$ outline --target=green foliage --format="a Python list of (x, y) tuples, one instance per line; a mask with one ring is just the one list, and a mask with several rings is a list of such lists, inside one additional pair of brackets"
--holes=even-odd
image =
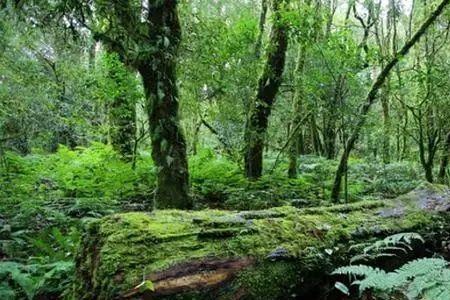
[[(450, 272), (449, 263), (445, 260), (441, 258), (421, 258), (409, 262), (390, 273), (375, 267), (364, 265), (353, 265), (339, 268), (333, 271), (332, 275), (347, 275), (353, 280), (352, 285), (357, 285), (359, 289), (360, 294), (370, 290), (382, 299), (391, 299), (389, 295), (399, 294), (399, 293), (412, 300), (416, 299), (439, 300), (449, 299), (450, 295)], [(412, 249), (411, 245), (414, 240), (424, 242), (423, 238), (419, 234), (413, 233), (400, 233), (378, 241), (364, 248), (363, 254), (355, 256), (352, 261), (375, 259), (381, 257), (391, 257), (398, 253), (405, 255), (408, 251)], [(349, 289), (338, 281), (336, 288), (347, 294)]]
[(222, 205), (227, 196), (227, 190), (234, 187), (241, 186), (246, 181), (242, 175), (242, 173), (238, 166), (225, 158), (221, 156), (215, 155), (213, 151), (209, 149), (204, 149), (199, 152), (199, 154), (191, 158), (189, 162), (191, 171), (191, 175), (192, 189), (197, 200), (197, 201), (207, 205)]
[[(0, 262), (0, 275), (2, 279), (2, 284), (0, 294), (7, 299), (15, 299), (17, 293), (21, 292), (26, 295), (27, 299), (33, 299), (36, 292), (35, 287), (36, 284), (31, 276), (27, 272), (25, 267), (17, 263), (13, 262)], [(11, 286), (8, 284), (10, 282)]]
[(401, 233), (389, 236), (382, 240), (379, 240), (373, 243), (365, 244), (359, 244), (351, 248), (357, 248), (364, 247), (362, 254), (353, 257), (350, 262), (353, 263), (357, 261), (374, 259), (382, 257), (391, 257), (408, 253), (409, 250), (413, 250), (411, 244), (415, 241), (424, 242), (423, 238), (419, 234), (415, 233)]
[(242, 175), (242, 171), (237, 164), (229, 160), (222, 156), (215, 155), (213, 151), (209, 149), (203, 149), (199, 154), (191, 158), (190, 162), (191, 176), (193, 191), (199, 206), (204, 205), (208, 207), (220, 207), (230, 209), (246, 210), (253, 209), (260, 209), (293, 204), (303, 206), (309, 206), (317, 202), (317, 197), (320, 193), (319, 188), (315, 186), (308, 180), (302, 177), (295, 179), (287, 179), (285, 175), (281, 172), (271, 175), (263, 176), (259, 181), (249, 181)]
[(45, 156), (41, 155), (34, 155), (23, 157), (9, 152), (6, 157), (6, 169), (1, 178), (3, 198), (12, 194), (12, 188), (15, 196), (48, 198), (52, 197), (59, 198), (117, 198), (124, 199), (139, 195), (150, 193), (154, 183), (154, 176), (152, 170), (153, 163), (148, 156), (141, 156), (134, 171), (129, 164), (122, 161), (115, 151), (109, 146), (94, 142), (91, 147), (71, 150), (61, 145), (57, 153)]
[(421, 176), (418, 165), (414, 163), (406, 161), (392, 163), (387, 165), (380, 162), (376, 162), (354, 161), (354, 160), (350, 162), (350, 180), (358, 180), (364, 184), (363, 193), (366, 194), (371, 194), (383, 198), (392, 198), (408, 192), (418, 186), (421, 180)]
[[(43, 228), (38, 234), (34, 231), (32, 225), (23, 220), (22, 223), (12, 223), (15, 227), (11, 227), (11, 225), (4, 225), (0, 235), (2, 244), (0, 250), (3, 256), (15, 259), (15, 261), (9, 261), (7, 260), (0, 262), (0, 279), (3, 283), (0, 287), (0, 294), (2, 299), (35, 299), (36, 297), (47, 298), (61, 296), (70, 292), (74, 271), (74, 265), (72, 258), (78, 246), (80, 237), (78, 231), (75, 227), (64, 229), (70, 224), (75, 224), (64, 217), (65, 223), (61, 225), (62, 230), (56, 227), (48, 228)], [(21, 225), (23, 229), (16, 228)], [(6, 226), (10, 231), (6, 232)], [(40, 224), (42, 227), (46, 224)]]
[[(150, 1), (146, 10), (141, 1), (19, 1), (0, 1), (0, 258), (0, 298), (60, 297), (70, 283), (73, 266), (71, 260), (80, 239), (78, 229), (87, 220), (129, 210), (150, 211), (158, 173), (148, 151), (152, 142), (148, 137), (149, 118), (155, 105), (146, 102), (140, 78), (134, 73), (150, 67), (160, 76), (167, 70), (156, 70), (155, 50), (172, 62), (178, 62), (175, 76), (170, 81), (179, 88), (170, 109), (161, 105), (157, 113), (173, 116), (171, 121), (155, 125), (163, 131), (180, 120), (187, 135), (188, 151), (192, 152), (189, 171), (196, 208), (220, 208), (238, 210), (260, 209), (290, 205), (301, 207), (326, 206), (337, 165), (336, 157), (359, 119), (359, 109), (373, 77), (415, 29), (429, 11), (426, 5), (418, 3), (410, 10), (400, 3), (378, 6), (372, 1), (359, 1), (351, 11), (339, 1), (284, 1), (279, 23), (274, 22), (274, 12), (269, 10), (264, 24), (259, 24), (260, 1), (203, 0), (179, 1), (178, 6), (182, 31), (181, 47), (175, 58), (175, 31), (148, 27), (150, 10), (162, 7), (164, 1)], [(350, 158), (345, 190), (348, 202), (396, 197), (415, 188), (423, 177), (416, 160), (424, 167), (446, 157), (449, 147), (441, 147), (450, 127), (448, 110), (449, 88), (448, 47), (442, 25), (436, 21), (409, 57), (404, 56), (381, 91), (355, 146), (355, 157)], [(285, 70), (270, 119), (264, 151), (265, 175), (258, 181), (249, 181), (243, 176), (241, 151), (250, 101), (255, 98), (258, 74), (262, 70), (263, 60), (255, 44), (270, 51), (270, 29), (282, 24), (286, 25), (289, 38)], [(361, 266), (352, 272), (365, 278), (359, 282), (360, 289), (401, 290), (411, 297), (443, 298), (446, 288), (427, 277), (429, 273), (446, 281), (448, 268), (436, 260), (422, 260), (391, 272)], [(368, 245), (359, 245), (364, 251), (351, 262), (403, 255), (422, 238), (413, 234), (402, 234)], [(298, 178), (288, 180), (286, 160), (269, 173), (276, 152), (281, 158), (289, 151), (283, 147), (302, 115), (306, 117), (300, 127), (302, 152), (309, 155), (298, 155)], [(284, 231), (285, 224), (279, 224), (286, 241), (298, 237), (297, 228)], [(168, 94), (154, 77), (159, 100)], [(137, 150), (136, 164), (126, 162), (117, 152), (128, 152), (123, 158), (133, 158)], [(262, 272), (257, 279), (269, 289), (270, 283)], [(362, 32), (359, 14), (364, 19), (367, 32)], [(160, 143), (163, 150), (169, 150), (167, 139)], [(269, 234), (274, 225), (269, 222), (264, 229)], [(394, 287), (387, 279), (404, 284)], [(163, 159), (171, 166), (171, 155)], [(329, 214), (328, 221), (338, 217)], [(321, 213), (323, 208), (311, 208)]]
[(313, 184), (302, 177), (295, 179), (287, 179), (284, 173), (270, 176), (264, 176), (259, 180), (255, 182), (247, 182), (239, 187), (229, 189), (228, 192), (229, 195), (226, 201), (226, 207), (242, 210), (261, 209), (286, 205), (302, 206), (311, 206), (318, 203), (317, 195), (320, 191)]
[(69, 292), (74, 270), (74, 266), (72, 261), (63, 261), (47, 264), (30, 264), (26, 265), (14, 262), (2, 261), (0, 264), (0, 279), (2, 282), (0, 285), (0, 295), (1, 299), (27, 299), (31, 300), (40, 295), (46, 297), (52, 297), (65, 294)]
[(372, 290), (383, 299), (391, 299), (387, 296), (400, 292), (410, 300), (418, 299), (441, 300), (449, 299), (450, 295), (450, 272), (449, 263), (443, 259), (439, 258), (422, 258), (410, 262), (397, 269), (392, 272), (386, 272), (377, 268), (361, 265), (344, 267), (336, 269), (332, 274), (339, 275), (347, 275), (362, 278), (352, 283), (358, 286), (361, 293), (368, 290)]
[[(21, 260), (23, 262), (7, 261), (0, 262), (0, 279), (3, 283), (0, 287), (0, 294), (3, 299), (35, 299), (35, 297), (49, 297), (60, 296), (69, 293), (74, 273), (74, 265), (72, 258), (78, 246), (79, 238), (78, 231), (74, 228), (65, 236), (58, 228), (54, 227), (48, 230), (45, 230), (37, 235), (28, 235), (23, 232), (16, 232), (14, 235), (14, 242), (18, 243), (22, 239), (22, 249), (30, 246), (26, 254), (28, 257)], [(17, 251), (12, 253), (15, 259), (19, 259), (21, 252)]]
[[(272, 174), (266, 174), (257, 181), (249, 181), (245, 179), (239, 166), (235, 163), (223, 156), (215, 154), (213, 150), (206, 148), (190, 159), (191, 180), (195, 197), (199, 206), (218, 207), (237, 209), (260, 209), (283, 205), (310, 206), (325, 203), (329, 196), (335, 169), (337, 165), (336, 161), (314, 156), (301, 156), (297, 179), (287, 179), (284, 170), (288, 167), (284, 163), (279, 165)], [(379, 162), (369, 162), (359, 159), (350, 159), (348, 190), (350, 202), (358, 201), (367, 197), (372, 198), (378, 198), (395, 197), (410, 191), (420, 183), (420, 173), (417, 165), (407, 162), (400, 162), (385, 166)], [(270, 156), (266, 159), (267, 169), (274, 163)]]

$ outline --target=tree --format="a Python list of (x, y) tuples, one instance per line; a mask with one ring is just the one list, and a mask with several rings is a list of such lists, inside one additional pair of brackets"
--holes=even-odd
[(70, 10), (74, 11), (78, 21), (91, 31), (95, 39), (101, 41), (110, 51), (115, 52), (123, 63), (139, 72), (142, 78), (146, 99), (146, 107), (148, 116), (150, 135), (152, 143), (152, 156), (157, 169), (157, 188), (155, 192), (155, 203), (158, 208), (178, 208), (183, 209), (190, 208), (192, 204), (189, 195), (189, 178), (185, 139), (180, 127), (178, 114), (179, 104), (176, 71), (177, 54), (181, 38), (181, 28), (178, 16), (177, 1), (173, 0), (158, 1), (154, 0), (143, 6), (141, 2), (128, 0), (110, 3), (102, 1), (87, 2), (69, 1), (69, 7), (63, 7), (68, 3), (59, 3), (67, 15)]
[(342, 178), (347, 169), (348, 160), (350, 153), (353, 149), (358, 138), (361, 130), (365, 123), (367, 115), (371, 107), (376, 100), (378, 92), (385, 82), (391, 71), (404, 56), (408, 54), (409, 50), (415, 45), (426, 32), (427, 30), (443, 12), (446, 6), (449, 4), (450, 0), (443, 0), (431, 14), (417, 31), (411, 38), (389, 62), (385, 66), (375, 80), (360, 111), (360, 117), (352, 133), (346, 142), (344, 150), (341, 156), (339, 164), (335, 175), (335, 179), (333, 184), (331, 196), (332, 201), (338, 201), (341, 187)]
[(250, 105), (245, 131), (245, 152), (244, 156), (245, 166), (245, 175), (251, 179), (257, 179), (262, 175), (263, 163), (263, 152), (265, 140), (265, 135), (267, 130), (269, 117), (279, 88), (280, 87), (285, 64), (288, 41), (287, 28), (285, 23), (282, 19), (282, 11), (286, 2), (285, 0), (273, 0), (271, 5), (273, 13), (273, 25), (270, 37), (270, 42), (267, 48), (267, 56), (262, 75), (259, 79), (258, 84), (256, 97)]

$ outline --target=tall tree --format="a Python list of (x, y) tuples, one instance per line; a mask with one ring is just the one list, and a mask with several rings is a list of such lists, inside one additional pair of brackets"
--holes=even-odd
[(269, 44), (267, 48), (267, 56), (262, 75), (259, 79), (258, 84), (256, 97), (250, 105), (245, 131), (245, 173), (248, 179), (257, 179), (262, 175), (263, 163), (263, 151), (268, 122), (275, 99), (281, 84), (283, 71), (284, 71), (288, 41), (287, 27), (285, 21), (282, 20), (282, 12), (287, 0), (272, 0), (271, 6), (273, 14), (273, 22)]
[(449, 4), (450, 0), (443, 0), (431, 14), (417, 31), (411, 38), (389, 62), (385, 66), (375, 80), (368, 94), (364, 104), (361, 106), (360, 116), (352, 133), (346, 142), (344, 150), (341, 156), (339, 164), (336, 172), (331, 195), (332, 201), (338, 201), (341, 189), (342, 178), (346, 172), (350, 153), (353, 149), (366, 120), (366, 117), (369, 112), (371, 107), (376, 100), (378, 92), (385, 82), (391, 71), (397, 64), (421, 38), (425, 34), (427, 30), (442, 13), (447, 5)]
[(185, 139), (179, 124), (179, 104), (176, 71), (177, 54), (181, 38), (181, 28), (178, 16), (177, 0), (152, 0), (145, 2), (129, 0), (108, 2), (98, 0), (93, 3), (89, 1), (72, 1), (60, 3), (67, 15), (73, 16), (67, 11), (74, 11), (78, 22), (90, 29), (96, 39), (102, 42), (111, 51), (116, 53), (122, 62), (140, 73), (145, 91), (146, 103), (152, 147), (152, 157), (155, 163), (157, 172), (157, 187), (155, 193), (155, 203), (158, 208), (176, 208), (185, 209), (193, 207), (189, 195), (189, 178)]
[(257, 38), (255, 45), (255, 55), (259, 60), (261, 53), (262, 43), (264, 34), (266, 21), (268, 8), (268, 0), (261, 0), (261, 9), (259, 21), (259, 30)]

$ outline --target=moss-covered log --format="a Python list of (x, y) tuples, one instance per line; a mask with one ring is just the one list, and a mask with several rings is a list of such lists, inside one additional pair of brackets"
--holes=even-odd
[(450, 206), (450, 192), (443, 187), (424, 185), (408, 194), (393, 200), (364, 202), (320, 208), (297, 209), (292, 207), (275, 208), (263, 211), (235, 212), (211, 210), (191, 212), (169, 210), (150, 213), (131, 213), (114, 215), (88, 223), (76, 261), (77, 270), (74, 291), (76, 299), (279, 299), (287, 299), (300, 284), (305, 291), (315, 284), (314, 275), (325, 274), (339, 264), (347, 262), (350, 245), (399, 232), (412, 231), (422, 233), (430, 242), (436, 239), (436, 234), (445, 232), (449, 224), (446, 211)]

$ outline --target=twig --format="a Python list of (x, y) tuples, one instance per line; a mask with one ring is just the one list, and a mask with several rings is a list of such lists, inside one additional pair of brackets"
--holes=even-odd
[(290, 142), (300, 128), (303, 124), (306, 119), (312, 114), (310, 113), (309, 113), (301, 119), (298, 123), (294, 129), (286, 142), (281, 149), (280, 149), (275, 161), (270, 171), (269, 170), (269, 174), (272, 174), (277, 166), (281, 155), (288, 146), (289, 146)]

